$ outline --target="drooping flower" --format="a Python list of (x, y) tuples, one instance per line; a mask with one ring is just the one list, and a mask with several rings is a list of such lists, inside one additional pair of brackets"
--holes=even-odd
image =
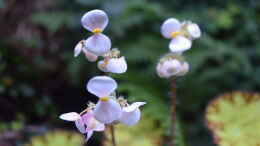
[(86, 58), (87, 58), (87, 60), (91, 62), (95, 62), (97, 60), (98, 56), (88, 51), (86, 47), (85, 46), (85, 40), (83, 40), (79, 42), (74, 49), (74, 57), (80, 56), (78, 55), (82, 52), (84, 53)]
[(104, 55), (104, 60), (99, 61), (98, 63), (98, 67), (101, 71), (106, 72), (116, 73), (118, 74), (125, 73), (127, 69), (127, 64), (124, 56), (119, 57), (120, 55), (120, 51), (117, 49), (112, 49), (112, 50)]
[(175, 53), (182, 52), (190, 49), (192, 45), (192, 40), (197, 38), (200, 37), (200, 30), (197, 24), (189, 22), (190, 21), (185, 21), (182, 23), (178, 20), (174, 18), (170, 18), (165, 21), (164, 22), (161, 27), (161, 31), (162, 35), (166, 38), (171, 39), (171, 41), (169, 45), (170, 50)]
[(145, 105), (143, 104), (147, 104), (144, 102), (136, 102), (132, 104), (122, 108), (122, 112), (123, 111), (121, 116), (119, 120), (121, 123), (131, 126), (137, 124), (141, 117), (141, 112), (139, 108), (139, 107)]
[(111, 47), (111, 40), (106, 35), (102, 34), (103, 31), (106, 27), (109, 21), (107, 14), (104, 11), (100, 10), (92, 10), (84, 14), (81, 20), (82, 26), (89, 31), (90, 31), (94, 34), (85, 40), (87, 41), (84, 42), (84, 43), (89, 52), (90, 52), (98, 56), (101, 56), (109, 51)]
[(65, 113), (61, 115), (60, 114), (60, 119), (68, 121), (72, 121), (76, 123), (75, 124), (78, 130), (83, 134), (87, 134), (86, 140), (90, 140), (89, 139), (93, 134), (94, 131), (104, 131), (105, 129), (105, 125), (102, 123), (101, 123), (94, 118), (93, 112), (92, 110), (88, 110), (85, 112), (81, 112), (83, 113), (79, 114), (75, 112)]
[(115, 90), (117, 88), (117, 84), (115, 80), (110, 77), (106, 76), (96, 76), (89, 80), (88, 84), (87, 85), (87, 90), (91, 93), (95, 95), (99, 98), (99, 100), (94, 110), (94, 117), (99, 121), (102, 123), (108, 124), (113, 122), (119, 119), (122, 113), (121, 107), (120, 106), (111, 96), (111, 95)]
[(180, 61), (179, 61), (176, 59), (172, 59), (170, 60), (166, 60), (158, 63), (156, 68), (158, 76), (164, 78), (168, 78), (172, 76), (177, 74), (181, 69), (181, 65)]

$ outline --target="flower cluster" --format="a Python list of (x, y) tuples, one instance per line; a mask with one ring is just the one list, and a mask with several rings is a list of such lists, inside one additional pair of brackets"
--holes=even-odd
[(102, 33), (108, 24), (109, 20), (107, 15), (104, 11), (100, 10), (93, 10), (88, 12), (82, 17), (81, 22), (83, 27), (89, 31), (92, 32), (93, 35), (89, 37), (85, 40), (81, 40), (76, 46), (74, 49), (74, 57), (77, 57), (82, 52), (84, 53), (88, 61), (93, 62), (97, 61), (98, 57), (100, 56), (104, 58), (103, 60), (98, 62), (98, 67), (101, 71), (114, 73), (118, 73), (118, 74), (126, 72), (127, 68), (127, 64), (124, 56), (120, 57), (120, 51), (117, 49), (112, 49), (111, 51), (111, 39)]
[(180, 22), (180, 21), (174, 18), (170, 18), (166, 20), (165, 20), (161, 27), (161, 34), (166, 38), (171, 40), (169, 44), (170, 53), (169, 53), (162, 57), (157, 65), (156, 69), (158, 76), (164, 78), (168, 78), (172, 76), (182, 76), (186, 74), (189, 70), (189, 66), (188, 62), (186, 62), (182, 55), (183, 52), (189, 50), (192, 46), (192, 41), (200, 37), (201, 33), (200, 29), (198, 25), (189, 21)]
[[(139, 107), (147, 103), (144, 102), (136, 102), (130, 105), (127, 100), (120, 96), (118, 98), (115, 91), (118, 85), (116, 81), (112, 78), (108, 76), (96, 76), (89, 80), (86, 86), (87, 91), (99, 98), (98, 102), (95, 104), (93, 103), (89, 103), (87, 108), (83, 111), (81, 113), (71, 112), (60, 115), (60, 119), (68, 121), (73, 121), (79, 131), (85, 135), (87, 140), (91, 137), (94, 131), (105, 131), (105, 124), (116, 124), (120, 123), (131, 126), (137, 124), (141, 117), (141, 113)], [(76, 46), (74, 50), (74, 56), (77, 57), (82, 51), (86, 57), (89, 61), (93, 62), (97, 61), (98, 57), (102, 55), (103, 60), (98, 61), (98, 67), (101, 71), (120, 74), (126, 72), (127, 68), (127, 64), (124, 56), (120, 56), (120, 51), (117, 49), (111, 49), (111, 40), (107, 36), (102, 33), (108, 23), (108, 18), (105, 12), (101, 10), (93, 10), (88, 12), (83, 16), (81, 20), (83, 27), (92, 32), (94, 34), (87, 39), (79, 42)]]

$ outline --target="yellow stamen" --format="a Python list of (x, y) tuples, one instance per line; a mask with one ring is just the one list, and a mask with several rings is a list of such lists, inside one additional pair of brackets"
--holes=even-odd
[(98, 34), (102, 32), (103, 31), (99, 28), (95, 28), (93, 31), (94, 34)]
[(101, 101), (105, 102), (109, 100), (109, 97), (101, 97), (100, 100)]
[(177, 32), (173, 32), (171, 33), (171, 37), (174, 38), (178, 36), (179, 34), (180, 36), (180, 32), (178, 30)]

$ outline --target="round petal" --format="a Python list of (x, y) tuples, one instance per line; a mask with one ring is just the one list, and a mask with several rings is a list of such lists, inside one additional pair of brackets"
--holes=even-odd
[(124, 124), (131, 126), (137, 124), (140, 119), (141, 115), (141, 113), (138, 107), (136, 110), (135, 108), (135, 110), (131, 112), (127, 112), (123, 111), (119, 121)]
[(88, 49), (83, 48), (83, 53), (84, 51), (85, 57), (86, 57), (88, 61), (93, 62), (95, 62), (98, 58), (98, 56), (88, 51), (86, 50)]
[(99, 69), (104, 72), (108, 72), (106, 67), (106, 63), (105, 65), (104, 61), (98, 61), (98, 65), (97, 63), (98, 69)]
[(90, 11), (84, 14), (81, 20), (81, 22), (84, 28), (85, 28), (90, 31), (92, 31), (97, 28), (102, 30), (103, 31), (107, 25), (109, 20), (108, 21), (108, 17), (107, 15), (104, 11), (100, 10), (93, 10), (91, 11)]
[(178, 60), (174, 59), (175, 60), (166, 61), (163, 65), (163, 69), (168, 76), (170, 76), (174, 75), (179, 72), (181, 68), (181, 64)]
[(121, 107), (120, 107), (119, 103), (118, 103), (112, 99), (107, 100), (109, 101), (99, 101), (97, 104), (95, 110), (94, 108), (94, 113), (95, 119), (96, 119), (100, 122), (106, 124), (113, 123), (111, 122), (115, 121), (119, 119), (122, 113)]
[(201, 31), (198, 25), (194, 23), (189, 24), (187, 26), (187, 30), (190, 35), (193, 39), (196, 39), (200, 37), (201, 35)]
[(146, 102), (136, 102), (134, 103), (129, 106), (123, 108), (123, 111), (126, 112), (132, 112), (141, 106), (144, 106), (142, 105), (146, 104)]
[(171, 51), (172, 52), (176, 53), (178, 52), (182, 52), (187, 50), (191, 48), (192, 44), (192, 41), (188, 39), (183, 36), (177, 36), (177, 37), (172, 39), (169, 45), (169, 47)]
[(158, 63), (156, 67), (156, 69), (158, 76), (163, 78), (164, 77), (166, 76), (164, 70), (163, 72), (163, 67), (162, 69), (163, 65), (160, 63)]
[(112, 73), (116, 73), (120, 74), (121, 73), (125, 73), (127, 69), (127, 64), (124, 56), (123, 56), (119, 58), (113, 58), (108, 61), (107, 67), (107, 71)]
[(81, 40), (76, 46), (74, 49), (74, 57), (76, 57), (81, 53), (83, 46)]
[(79, 114), (75, 112), (71, 112), (69, 113), (65, 113), (59, 116), (60, 119), (68, 121), (76, 121), (81, 118)]
[(108, 76), (97, 76), (90, 79), (90, 80), (87, 85), (87, 90), (91, 93), (97, 96), (98, 97), (106, 97), (110, 95), (117, 87), (117, 84), (115, 80)]
[(161, 34), (166, 38), (171, 38), (171, 36), (172, 32), (176, 32), (180, 30), (181, 28), (181, 24), (177, 19), (173, 18), (170, 18), (165, 21), (164, 22), (161, 27)]
[(111, 41), (106, 35), (102, 34), (95, 34), (90, 37), (85, 41), (85, 45), (89, 52), (90, 52), (98, 56), (101, 56), (106, 53), (110, 51), (111, 45)]
[(75, 121), (75, 124), (77, 128), (80, 132), (84, 134), (85, 132), (86, 134), (86, 130), (84, 122), (82, 119), (77, 119), (79, 120)]

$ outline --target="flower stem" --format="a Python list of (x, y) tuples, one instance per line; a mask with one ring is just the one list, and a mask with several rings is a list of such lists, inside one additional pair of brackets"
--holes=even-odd
[(173, 78), (171, 81), (170, 85), (171, 89), (170, 94), (171, 101), (170, 105), (171, 117), (171, 129), (170, 142), (170, 146), (175, 146), (176, 140), (176, 122), (177, 118), (176, 109), (176, 90), (177, 92), (176, 78)]
[(115, 134), (115, 130), (114, 125), (111, 125), (110, 128), (111, 135), (112, 143), (113, 146), (116, 146)]

